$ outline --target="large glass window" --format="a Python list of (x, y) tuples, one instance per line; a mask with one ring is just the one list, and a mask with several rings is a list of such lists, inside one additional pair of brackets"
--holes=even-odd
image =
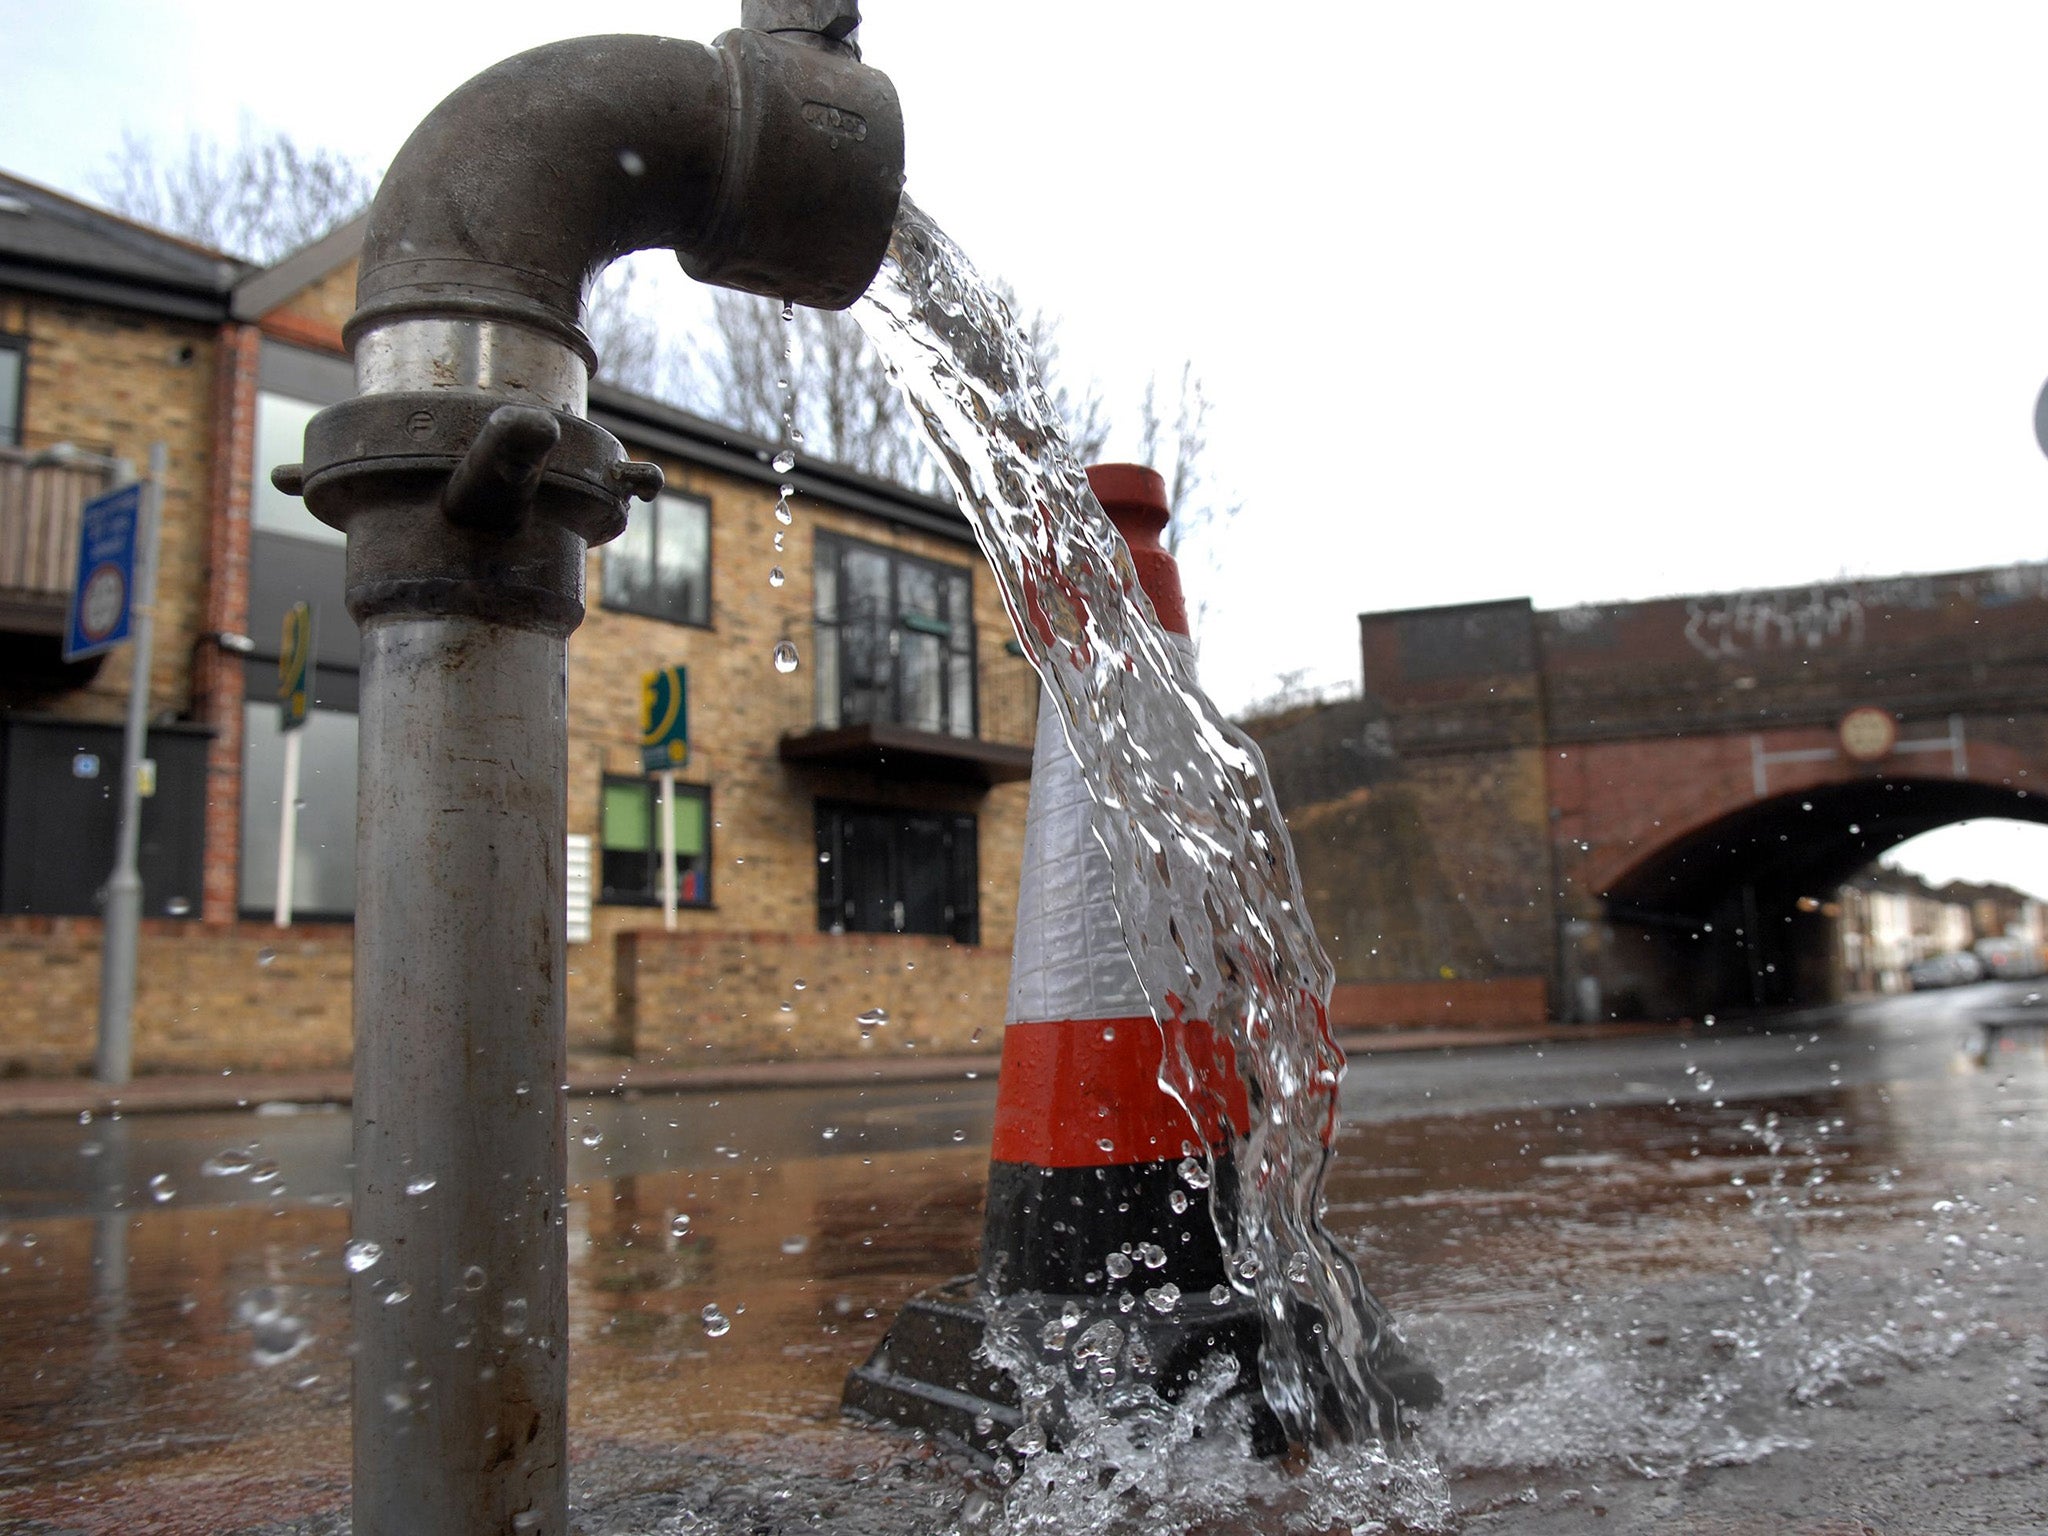
[[(357, 779), (357, 716), (352, 712), (315, 706), (303, 727), (293, 886), (294, 916), (339, 918), (352, 916), (355, 909), (355, 835)], [(251, 915), (266, 915), (275, 910), (286, 735), (279, 728), (280, 710), (273, 698), (255, 697), (262, 690), (252, 663), (251, 696), (244, 704), (245, 732), (241, 842), (240, 906)], [(275, 663), (262, 664), (274, 691)]]
[(702, 627), (710, 623), (710, 506), (703, 500), (664, 492), (651, 503), (633, 505), (627, 531), (604, 549), (602, 599), (606, 608)]
[(13, 447), (21, 443), (23, 379), (25, 366), (25, 342), (19, 338), (0, 335), (0, 446)]
[(819, 802), (816, 819), (819, 878), (819, 927), (824, 932), (886, 932), (947, 935), (963, 943), (978, 943), (978, 847), (976, 819), (972, 815)]
[(346, 535), (314, 519), (300, 498), (286, 495), (271, 483), (270, 470), (279, 464), (300, 462), (304, 456), (305, 427), (321, 407), (292, 397), (268, 391), (258, 393), (254, 464), (252, 468), (251, 504), (254, 527), (322, 542), (343, 543)]
[(816, 712), (823, 729), (858, 724), (892, 724), (965, 738), (975, 735), (975, 675), (971, 572), (839, 537), (819, 535), (815, 555)]
[[(607, 776), (602, 782), (600, 814), (600, 901), (613, 904), (658, 904), (662, 901), (659, 780)], [(708, 905), (711, 901), (709, 788), (703, 785), (678, 784), (674, 806), (677, 902), (682, 905)]]

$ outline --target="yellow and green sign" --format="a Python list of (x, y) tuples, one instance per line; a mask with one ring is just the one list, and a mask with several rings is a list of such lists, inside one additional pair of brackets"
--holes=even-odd
[(673, 771), (686, 765), (689, 757), (688, 724), (687, 669), (681, 666), (672, 666), (642, 674), (640, 740), (644, 770), (650, 772)]
[(304, 725), (309, 711), (309, 689), (313, 660), (313, 617), (309, 603), (301, 601), (292, 605), (284, 615), (279, 663), (280, 732), (290, 732)]

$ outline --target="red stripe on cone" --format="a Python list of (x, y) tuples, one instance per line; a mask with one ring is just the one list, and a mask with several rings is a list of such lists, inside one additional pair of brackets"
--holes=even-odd
[[(1013, 1023), (1006, 1028), (992, 1144), (993, 1160), (1045, 1168), (1099, 1167), (1179, 1159), (1185, 1145), (1221, 1147), (1230, 1131), (1243, 1135), (1249, 1128), (1248, 1102), (1230, 1044), (1202, 1021), (1169, 1021), (1164, 1030), (1148, 1015), (1127, 1018)], [(1192, 1105), (1194, 1116), (1160, 1085), (1163, 1048), (1169, 1041), (1176, 1054), (1185, 1050), (1193, 1081), (1208, 1086)]]

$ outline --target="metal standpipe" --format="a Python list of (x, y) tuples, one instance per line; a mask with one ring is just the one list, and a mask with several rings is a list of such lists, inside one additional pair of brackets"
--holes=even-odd
[(629, 499), (653, 497), (662, 477), (585, 418), (587, 381), (597, 359), (577, 323), (582, 285), (618, 254), (667, 247), (699, 279), (828, 308), (850, 305), (880, 268), (901, 192), (903, 127), (892, 86), (858, 60), (851, 0), (747, 0), (742, 27), (707, 46), (670, 39), (601, 36), (550, 45), (504, 61), (455, 92), (415, 130), (384, 180), (365, 235), (356, 313), (345, 329), (360, 393), (308, 425), (304, 463), (279, 467), (272, 479), (348, 536), (348, 608), (362, 630), (355, 996), (355, 1182), (351, 1244), (355, 1536), (567, 1531), (567, 1365), (565, 926), (567, 638), (583, 618), (586, 551), (623, 531)]

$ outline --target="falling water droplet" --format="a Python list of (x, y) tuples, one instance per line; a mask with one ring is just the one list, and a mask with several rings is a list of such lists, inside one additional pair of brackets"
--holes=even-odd
[(673, 1218), (670, 1224), (670, 1235), (675, 1238), (683, 1238), (689, 1234), (692, 1224), (692, 1217), (686, 1213), (680, 1213)]
[(237, 1148), (226, 1148), (210, 1156), (201, 1166), (202, 1175), (212, 1177), (230, 1176), (246, 1173), (254, 1164), (254, 1155), (252, 1150)]
[(486, 1272), (480, 1265), (471, 1264), (463, 1270), (460, 1283), (464, 1290), (472, 1293), (482, 1290), (487, 1277)]
[(773, 654), (773, 665), (778, 672), (786, 675), (795, 671), (799, 664), (799, 655), (796, 647), (791, 641), (783, 640), (776, 645)]
[(646, 167), (643, 157), (629, 147), (618, 151), (618, 163), (627, 176), (636, 178), (644, 174)]
[(148, 1189), (151, 1199), (158, 1204), (166, 1203), (174, 1198), (177, 1191), (174, 1183), (167, 1174), (159, 1173), (148, 1180)]
[(529, 1305), (524, 1297), (515, 1297), (506, 1298), (501, 1316), (500, 1332), (508, 1338), (519, 1338), (527, 1332)]
[(1288, 1279), (1295, 1283), (1307, 1283), (1311, 1272), (1311, 1263), (1309, 1255), (1304, 1252), (1297, 1252), (1290, 1257), (1285, 1270)]
[(1121, 1252), (1111, 1252), (1106, 1257), (1105, 1266), (1109, 1275), (1116, 1279), (1126, 1278), (1133, 1272), (1133, 1265), (1129, 1256)]
[(792, 301), (784, 300), (780, 310), (780, 318), (785, 322), (793, 322), (795, 317), (795, 307)]
[(807, 982), (802, 978), (794, 978), (791, 983), (792, 990), (799, 992), (806, 990), (807, 986)]
[(1170, 1281), (1158, 1287), (1146, 1291), (1144, 1297), (1146, 1304), (1159, 1313), (1164, 1314), (1172, 1312), (1178, 1305), (1181, 1298), (1179, 1288)]
[(593, 1128), (583, 1132), (580, 1137), (581, 1144), (587, 1148), (595, 1148), (602, 1144), (604, 1138), (602, 1131)]
[(779, 474), (786, 474), (792, 470), (796, 461), (794, 453), (786, 448), (777, 452), (771, 461), (771, 467)]
[(273, 964), (277, 958), (276, 950), (269, 948), (260, 949), (255, 957), (258, 967), (267, 967)]
[(769, 583), (772, 588), (781, 588), (785, 583), (785, 573), (779, 565), (771, 568), (768, 578)]
[(1209, 1187), (1211, 1180), (1208, 1170), (1200, 1160), (1191, 1155), (1182, 1160), (1178, 1167), (1179, 1176), (1189, 1187), (1199, 1190)]
[(715, 1302), (705, 1306), (701, 1313), (703, 1329), (707, 1336), (713, 1338), (722, 1337), (729, 1332), (732, 1325), (730, 1320)]
[(1231, 1299), (1232, 1293), (1229, 1287), (1223, 1284), (1219, 1284), (1211, 1288), (1209, 1296), (1212, 1305), (1219, 1307), (1227, 1305)]
[(805, 1252), (810, 1244), (807, 1236), (801, 1233), (788, 1235), (781, 1241), (780, 1248), (782, 1253), (793, 1256)]
[(1172, 1210), (1177, 1214), (1184, 1213), (1189, 1207), (1189, 1198), (1185, 1191), (1176, 1189), (1170, 1192), (1168, 1202)]
[(399, 1283), (386, 1293), (383, 1298), (383, 1304), (387, 1306), (401, 1305), (410, 1299), (412, 1294), (411, 1288), (403, 1283)]
[(344, 1250), (344, 1266), (350, 1273), (363, 1273), (377, 1264), (383, 1256), (382, 1245), (375, 1241), (364, 1237), (350, 1240)]
[(857, 1015), (856, 1022), (864, 1033), (886, 1024), (889, 1017), (885, 1008), (870, 1008)]
[(1139, 1245), (1136, 1251), (1137, 1258), (1149, 1269), (1159, 1269), (1165, 1265), (1167, 1256), (1163, 1248), (1156, 1244), (1145, 1243)]
[(418, 1196), (426, 1194), (436, 1186), (437, 1181), (435, 1177), (430, 1175), (421, 1175), (409, 1180), (405, 1187), (407, 1195)]

